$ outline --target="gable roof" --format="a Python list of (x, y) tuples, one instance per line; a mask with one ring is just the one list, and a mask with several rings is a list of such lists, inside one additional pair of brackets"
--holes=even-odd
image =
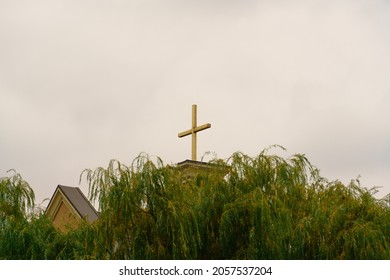
[(46, 213), (52, 212), (51, 208), (57, 207), (56, 202), (56, 196), (61, 194), (67, 201), (72, 207), (75, 211), (79, 218), (84, 219), (89, 222), (92, 222), (98, 219), (98, 213), (89, 201), (78, 187), (73, 187), (58, 185), (46, 209)]

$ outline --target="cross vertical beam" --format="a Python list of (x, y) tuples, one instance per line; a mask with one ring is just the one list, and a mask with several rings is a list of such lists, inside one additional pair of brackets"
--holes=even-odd
[(197, 105), (193, 104), (192, 107), (192, 128), (193, 132), (191, 133), (192, 135), (192, 156), (192, 160), (196, 161), (197, 155), (197, 134), (195, 131), (195, 130), (197, 126)]
[(192, 136), (192, 160), (196, 161), (197, 159), (197, 132), (207, 129), (211, 127), (211, 123), (207, 123), (198, 127), (197, 124), (197, 105), (193, 104), (195, 105), (192, 105), (192, 128), (189, 130), (179, 133), (178, 136), (179, 138), (184, 137), (190, 135)]

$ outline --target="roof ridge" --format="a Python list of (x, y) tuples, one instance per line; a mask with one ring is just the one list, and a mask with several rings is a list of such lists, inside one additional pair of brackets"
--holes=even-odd
[(75, 187), (77, 190), (89, 205), (96, 214), (99, 215), (98, 212), (87, 197), (84, 194), (79, 187)]

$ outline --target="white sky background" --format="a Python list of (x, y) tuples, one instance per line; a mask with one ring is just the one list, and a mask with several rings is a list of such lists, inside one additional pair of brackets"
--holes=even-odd
[[(128, 165), (141, 152), (159, 156), (167, 163), (177, 163), (190, 157), (190, 137), (179, 139), (176, 134), (191, 127), (191, 104), (198, 104), (198, 124), (211, 123), (212, 128), (198, 134), (198, 158), (208, 151), (216, 153), (219, 158), (227, 158), (237, 150), (253, 156), (270, 145), (279, 144), (288, 149), (284, 156), (303, 152), (328, 180), (338, 179), (345, 183), (361, 175), (360, 181), (364, 187), (383, 186), (378, 195), (383, 196), (390, 192), (390, 5), (388, 1), (367, 1), (345, 0), (337, 1), (229, 0), (163, 0), (115, 0), (13, 1), (0, 0), (0, 176), (6, 176), (9, 169), (14, 168), (36, 191), (37, 203), (52, 195), (58, 184), (78, 186), (80, 174), (84, 168), (106, 167), (110, 159), (117, 159)], [(80, 187), (87, 193), (86, 182)]]

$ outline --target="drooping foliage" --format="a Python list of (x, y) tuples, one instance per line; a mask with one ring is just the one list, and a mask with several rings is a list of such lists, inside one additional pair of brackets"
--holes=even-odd
[(50, 239), (55, 237), (57, 233), (43, 214), (34, 212), (35, 195), (32, 189), (29, 185), (21, 176), (13, 170), (9, 170), (13, 174), (8, 177), (4, 177), (0, 178), (0, 259), (45, 259), (54, 257), (46, 253), (48, 249), (47, 244), (50, 244)]
[(15, 172), (15, 170), (8, 170), (13, 174), (9, 177), (4, 177), (0, 178), (0, 225), (2, 226), (8, 221), (12, 219), (17, 219), (26, 218), (33, 209), (34, 205), (35, 196), (33, 191), (27, 182), (22, 179), (21, 175)]
[[(358, 180), (352, 180), (348, 186), (338, 181), (329, 181), (321, 177), (318, 169), (312, 165), (304, 155), (294, 155), (286, 159), (270, 153), (267, 148), (254, 158), (241, 153), (235, 153), (227, 160), (215, 160), (210, 163), (210, 168), (200, 171), (195, 175), (175, 166), (164, 165), (161, 159), (152, 159), (143, 153), (128, 166), (112, 159), (107, 168), (87, 169), (81, 174), (81, 180), (86, 179), (90, 188), (89, 197), (99, 206), (100, 216), (98, 221), (93, 224), (84, 223), (78, 229), (63, 233), (57, 232), (42, 214), (17, 220), (20, 226), (7, 231), (4, 222), (0, 237), (12, 239), (23, 249), (17, 254), (8, 246), (7, 250), (0, 249), (0, 258), (93, 259), (390, 259), (390, 202), (388, 196), (380, 200), (374, 197), (375, 189), (367, 189), (361, 186)], [(21, 199), (20, 212), (26, 212), (26, 200)]]
[(190, 258), (196, 258), (200, 242), (197, 215), (193, 210), (190, 199), (191, 193), (195, 194), (194, 185), (184, 183), (184, 177), (174, 168), (163, 166), (162, 160), (158, 159), (156, 165), (146, 156), (140, 156), (134, 161), (132, 166), (128, 167), (116, 161), (111, 161), (107, 169), (86, 170), (84, 173), (90, 183), (90, 197), (99, 201), (101, 213), (100, 222), (96, 225), (99, 233), (99, 240), (101, 248), (108, 249), (98, 253), (100, 257), (110, 258), (131, 259), (160, 259), (173, 258), (177, 259)]

